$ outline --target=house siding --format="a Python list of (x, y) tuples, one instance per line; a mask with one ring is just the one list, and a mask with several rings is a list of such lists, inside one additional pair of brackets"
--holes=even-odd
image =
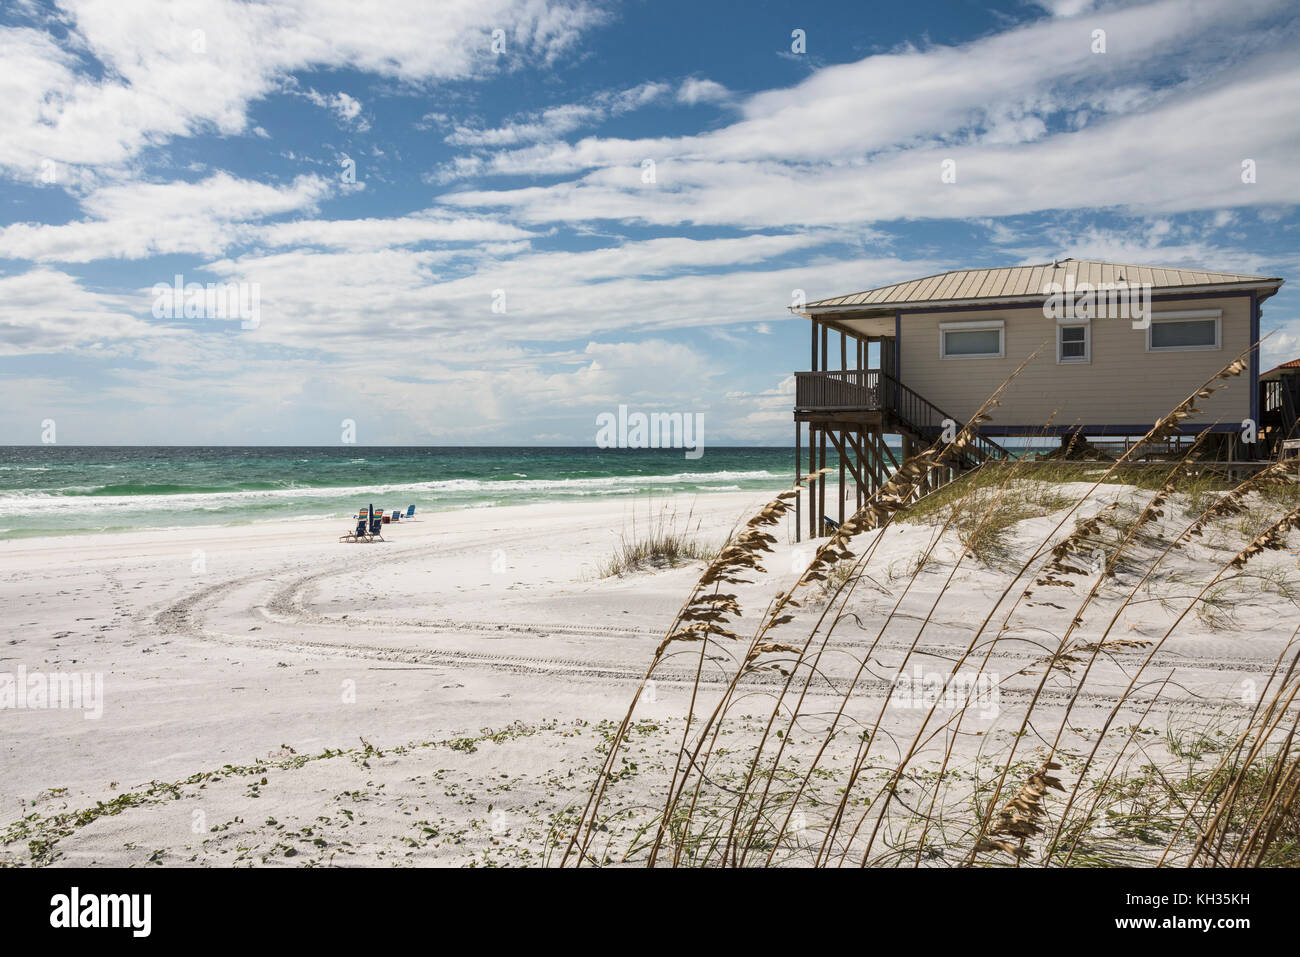
[[(1055, 408), (1054, 426), (1150, 425), (1251, 344), (1252, 297), (1234, 296), (1156, 301), (1152, 312), (1221, 309), (1220, 349), (1198, 351), (1147, 352), (1145, 331), (1122, 319), (1094, 319), (1091, 324), (1091, 362), (1059, 365), (1056, 360), (1056, 321), (1045, 317), (1041, 306), (903, 313), (900, 324), (901, 381), (952, 416), (965, 420), (1031, 352), (1044, 348), (1001, 397), (1001, 406), (992, 410), (992, 428), (1032, 431), (1042, 427)], [(1005, 357), (940, 359), (940, 323), (996, 320), (1005, 321)], [(1187, 426), (1236, 426), (1251, 414), (1252, 384), (1245, 373), (1198, 405), (1204, 413), (1186, 422)]]

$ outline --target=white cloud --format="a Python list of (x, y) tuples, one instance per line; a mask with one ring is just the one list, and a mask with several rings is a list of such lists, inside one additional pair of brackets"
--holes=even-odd
[(1085, 12), (1092, 10), (1097, 6), (1097, 0), (1034, 0), (1034, 5), (1040, 7), (1056, 17), (1073, 17)]
[(362, 106), (359, 100), (342, 91), (329, 95), (325, 95), (314, 89), (309, 89), (303, 95), (312, 103), (333, 113), (342, 126), (353, 126), (359, 132), (367, 132), (370, 128), (369, 122), (361, 117)]
[[(231, 135), (245, 131), (249, 105), (267, 95), (293, 70), (348, 68), (414, 84), (467, 78), (535, 63), (549, 64), (574, 46), (584, 32), (607, 19), (603, 12), (582, 0), (440, 0), (436, 17), (423, 0), (389, 0), (378, 16), (369, 5), (347, 0), (288, 0), (272, 5), (236, 3), (232, 0), (70, 0), (65, 4), (70, 38), (63, 47), (42, 31), (25, 27), (0, 27), (0, 129), (0, 166), (19, 178), (34, 178), (43, 161), (118, 169), (145, 147), (206, 130)], [(105, 67), (102, 78), (83, 71), (74, 49), (98, 60)], [(498, 28), (507, 31), (507, 54), (498, 57), (491, 51), (491, 31)], [(346, 113), (352, 106), (336, 97), (336, 107)]]
[[(1300, 357), (1300, 318), (1273, 327), (1272, 334), (1263, 340), (1260, 349), (1260, 369), (1263, 373), (1276, 366)], [(1268, 328), (1262, 328), (1264, 334), (1272, 330)]]
[(223, 172), (196, 183), (127, 183), (97, 188), (81, 201), (90, 218), (65, 224), (18, 223), (0, 229), (0, 256), (37, 261), (85, 262), (113, 258), (141, 259), (160, 254), (189, 253), (219, 256), (228, 245), (251, 237), (250, 223), (282, 213), (314, 208), (333, 189), (328, 182), (316, 176), (302, 176), (285, 186), (275, 186), (237, 178)]
[(167, 331), (137, 319), (133, 314), (129, 297), (89, 292), (73, 277), (55, 270), (37, 269), (17, 276), (0, 278), (0, 355), (48, 354), (76, 350), (88, 353), (118, 354), (122, 346), (135, 340), (168, 335)]
[(509, 123), (493, 128), (479, 128), (468, 125), (457, 125), (445, 138), (446, 142), (454, 146), (499, 148), (527, 143), (554, 141), (576, 130), (596, 125), (611, 117), (622, 115), (650, 104), (665, 97), (670, 89), (665, 83), (647, 82), (625, 90), (602, 92), (581, 102), (560, 105), (517, 116)]
[[(757, 235), (715, 240), (668, 238), (619, 244), (582, 252), (541, 251), (510, 248), (494, 256), (484, 243), (474, 248), (469, 269), (450, 269), (450, 251), (355, 247), (344, 253), (299, 249), (271, 255), (245, 255), (208, 264), (208, 270), (228, 281), (256, 282), (260, 287), (263, 319), (257, 335), (263, 341), (344, 353), (367, 341), (401, 341), (406, 355), (441, 355), (449, 342), (470, 342), (480, 338), (487, 323), (496, 342), (566, 341), (587, 336), (650, 331), (788, 317), (783, 308), (795, 287), (822, 288), (851, 274), (903, 278), (916, 268), (931, 269), (933, 264), (878, 260), (846, 264), (826, 261), (813, 268), (771, 268), (770, 261), (786, 255), (814, 250), (838, 238), (834, 233), (814, 232), (803, 234)], [(503, 290), (506, 313), (493, 313), (494, 293)]]
[(678, 101), (692, 106), (707, 102), (729, 102), (733, 96), (723, 85), (711, 80), (703, 78), (688, 78), (680, 86), (677, 92)]
[(371, 218), (352, 220), (300, 220), (274, 224), (261, 228), (257, 233), (257, 242), (272, 247), (297, 246), (318, 246), (324, 248), (355, 250), (374, 250), (426, 242), (483, 243), (517, 240), (531, 240), (536, 234), (507, 223), (476, 217), (417, 216), (391, 218)]
[[(1050, 226), (1037, 232), (1036, 242), (1009, 248), (1008, 252), (1027, 262), (1039, 262), (1059, 258), (1093, 259), (1120, 263), (1153, 264), (1187, 268), (1210, 268), (1247, 274), (1275, 275), (1281, 264), (1275, 256), (1266, 256), (1250, 248), (1237, 248), (1210, 241), (1206, 235), (1207, 230), (1196, 221), (1175, 227), (1164, 219), (1134, 221), (1128, 228), (1104, 229), (1089, 225), (1081, 227), (1074, 225)], [(1291, 274), (1300, 269), (1300, 255), (1292, 254), (1285, 272)]]
[[(588, 137), (574, 143), (548, 143), (498, 151), (450, 170), (452, 175), (564, 176), (557, 184), (506, 190), (476, 189), (447, 194), (445, 202), (465, 207), (497, 208), (530, 223), (611, 219), (658, 224), (737, 225), (752, 228), (875, 222), (918, 217), (994, 217), (1051, 209), (1117, 206), (1166, 211), (1280, 203), (1295, 198), (1286, 165), (1300, 146), (1300, 67), (1284, 41), (1258, 32), (1261, 21), (1282, 9), (1276, 1), (1246, 0), (1233, 6), (1165, 1), (1107, 12), (1113, 50), (1105, 55), (1092, 54), (1086, 33), (1070, 20), (1045, 20), (963, 45), (880, 55), (818, 71), (797, 86), (757, 94), (740, 104), (741, 120), (719, 130), (681, 138), (615, 139)], [(1195, 78), (1157, 94), (1148, 90), (1148, 80), (1190, 59), (1200, 64)], [(1246, 157), (1275, 172), (1247, 187), (1239, 177), (1241, 162)], [(639, 176), (644, 158), (656, 161), (657, 183), (647, 187)], [(956, 183), (940, 183), (941, 162), (956, 162)], [(1083, 110), (1091, 119), (1079, 129), (1067, 122)]]

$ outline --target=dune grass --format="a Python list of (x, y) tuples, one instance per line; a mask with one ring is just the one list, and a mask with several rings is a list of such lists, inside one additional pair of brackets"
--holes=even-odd
[(710, 561), (717, 553), (720, 546), (704, 541), (700, 535), (701, 521), (695, 517), (693, 508), (683, 515), (673, 506), (665, 504), (655, 509), (652, 503), (647, 503), (645, 519), (638, 520), (634, 510), (631, 527), (622, 533), (613, 553), (598, 566), (598, 578), (608, 578), (653, 569), (673, 568), (696, 561)]
[[(871, 865), (1053, 866), (1115, 864), (1267, 865), (1294, 862), (1300, 828), (1299, 627), (1244, 712), (1159, 733), (1147, 721), (1172, 681), (1156, 657), (1181, 624), (1223, 603), (1223, 590), (1265, 552), (1285, 549), (1300, 523), (1300, 507), (1270, 469), (1232, 486), (1197, 460), (1199, 442), (1157, 468), (1133, 467), (1145, 443), (1163, 443), (1197, 412), (1196, 404), (1245, 370), (1244, 352), (1155, 424), (1144, 440), (1115, 462), (1041, 466), (1012, 462), (982, 470), (923, 498), (928, 477), (958, 457), (1019, 373), (1014, 372), (954, 437), (909, 458), (886, 485), (819, 547), (798, 581), (747, 624), (734, 585), (754, 581), (799, 488), (784, 491), (752, 518), (709, 562), (654, 654), (580, 813), (566, 816), (563, 864), (576, 865), (621, 861), (657, 866)], [(943, 682), (945, 693), (972, 672), (1004, 688), (1013, 677), (1022, 682), (998, 713), (1009, 733), (989, 738), (971, 726), (983, 705), (970, 693), (948, 712), (934, 704), (900, 725), (886, 695), (866, 694), (868, 684), (905, 675), (962, 563), (997, 561), (1003, 586), (979, 597), (986, 606)], [(601, 843), (621, 745), (643, 689), (666, 661), (685, 658), (694, 672), (675, 761), (669, 759), (658, 807), (644, 808), (637, 844), (612, 856)], [(928, 523), (934, 532), (906, 574), (891, 609), (871, 615), (849, 603), (868, 575), (884, 531), (896, 520)], [(1122, 624), (1163, 578), (1170, 555), (1195, 545), (1207, 575), (1162, 598), (1161, 633), (1129, 635)], [(1127, 655), (1118, 681), (1128, 683), (1099, 697), (1100, 727), (1081, 727), (1073, 715), (1098, 660)], [(990, 664), (1004, 646), (1023, 651), (1028, 627), (1042, 656), (1009, 677)], [(923, 570), (939, 588), (926, 615), (898, 612)], [(1007, 548), (1007, 532), (1028, 517), (1048, 518), (1031, 542)], [(851, 656), (857, 672), (828, 683), (820, 668), (825, 655)], [(932, 561), (941, 540), (961, 544), (956, 560)], [(838, 627), (854, 627), (855, 645), (836, 645)], [(980, 742), (976, 757), (956, 749), (974, 733)], [(881, 664), (886, 631), (895, 636), (891, 661)], [(1125, 502), (1099, 488), (1129, 484)]]
[(898, 516), (897, 520), (904, 523), (924, 523), (950, 527), (963, 547), (977, 560), (987, 565), (1004, 564), (1013, 555), (1009, 535), (1014, 526), (1027, 519), (1045, 516), (1073, 504), (1055, 481), (1041, 479), (1032, 472), (1026, 477), (1019, 477), (1014, 463), (989, 465), (944, 486), (919, 500)]

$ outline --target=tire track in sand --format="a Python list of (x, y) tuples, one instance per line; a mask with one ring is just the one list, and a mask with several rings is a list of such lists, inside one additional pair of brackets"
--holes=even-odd
[[(419, 665), (483, 669), (521, 675), (561, 677), (573, 680), (639, 682), (644, 675), (644, 664), (630, 665), (584, 658), (382, 645), (353, 641), (313, 641), (301, 637), (283, 638), (265, 634), (255, 637), (224, 633), (206, 627), (204, 612), (241, 588), (274, 582), (276, 575), (260, 572), (203, 587), (155, 613), (154, 622), (171, 633), (228, 646), (266, 649)], [(509, 634), (540, 638), (556, 635), (621, 637), (660, 640), (662, 631), (633, 625), (608, 626), (573, 623), (544, 623), (443, 619), (368, 620), (331, 618), (310, 612), (302, 604), (303, 591), (318, 581), (342, 574), (357, 574), (357, 564), (348, 562), (338, 567), (319, 570), (279, 585), (270, 600), (251, 606), (263, 619), (284, 627), (315, 625), (355, 631), (399, 627), (439, 633)], [(1153, 665), (1190, 670), (1228, 670), (1267, 675), (1271, 663), (1167, 655), (1158, 657)], [(1156, 712), (1177, 709), (1216, 712), (1227, 708), (1244, 711), (1247, 707), (1234, 699), (1162, 698), (1155, 703)], [(1048, 690), (1041, 695), (1043, 699), (1106, 708), (1113, 704), (1113, 694)], [(694, 666), (678, 669), (663, 664), (656, 672), (656, 681), (689, 685), (694, 679)], [(946, 660), (964, 650), (965, 645), (918, 645), (917, 653)], [(777, 687), (785, 679), (772, 671), (755, 671), (746, 676), (744, 684)], [(886, 680), (871, 678), (858, 681), (858, 690), (867, 695), (884, 696), (892, 685)], [(1004, 687), (1002, 697), (1028, 701), (1031, 691)], [(1033, 660), (1035, 654), (995, 651), (993, 656), (1013, 660)], [(707, 676), (702, 683), (721, 687), (726, 678)], [(1150, 699), (1137, 695), (1129, 700), (1134, 708), (1146, 705)], [(881, 643), (881, 649), (905, 650), (905, 643)], [(830, 681), (818, 681), (823, 693), (835, 693)], [(1138, 661), (1144, 654), (1136, 652), (1114, 656)], [(868, 642), (850, 642), (856, 647), (867, 647)], [(429, 548), (444, 556), (447, 549)], [(380, 564), (380, 556), (366, 565)]]

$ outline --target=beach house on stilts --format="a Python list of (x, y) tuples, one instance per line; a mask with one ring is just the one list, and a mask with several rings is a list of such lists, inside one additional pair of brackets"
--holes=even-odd
[(1271, 454), (1281, 432), (1294, 430), (1296, 410), (1283, 408), (1290, 386), (1261, 383), (1257, 348), (1262, 304), (1282, 286), (1281, 278), (1212, 271), (1065, 259), (1039, 265), (957, 270), (790, 307), (811, 322), (810, 369), (795, 372), (796, 475), (825, 467), (829, 451), (838, 461), (840, 501), (827, 516), (825, 475), (809, 491), (799, 522), (812, 538), (822, 533), (826, 516), (839, 519), (887, 480), (900, 461), (886, 436), (898, 436), (902, 457), (933, 442), (951, 421), (961, 426), (1017, 366), (1041, 349), (1006, 392), (976, 441), (940, 482), (1024, 446), (1027, 440), (1125, 447), (1237, 355), (1250, 349), (1248, 371), (1199, 405), (1202, 413), (1179, 427), (1185, 441), (1208, 429), (1203, 454), (1223, 462), (1252, 462)]

